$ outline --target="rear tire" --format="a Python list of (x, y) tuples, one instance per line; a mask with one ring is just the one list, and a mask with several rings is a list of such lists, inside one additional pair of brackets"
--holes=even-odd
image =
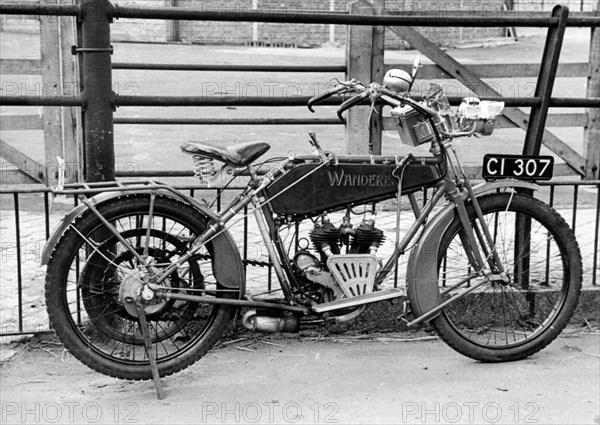
[[(127, 282), (139, 282), (136, 272), (137, 260), (113, 234), (109, 232), (95, 215), (88, 211), (75, 221), (59, 241), (48, 263), (46, 283), (46, 302), (51, 324), (66, 348), (83, 363), (100, 373), (119, 378), (136, 380), (151, 379), (152, 375), (136, 313), (126, 309), (119, 299), (119, 292)], [(207, 221), (200, 213), (188, 205), (168, 197), (156, 196), (150, 235), (147, 239), (150, 199), (148, 195), (140, 194), (120, 197), (96, 208), (140, 254), (148, 247), (149, 260), (157, 271), (165, 268), (189, 251), (191, 241), (206, 228)], [(219, 339), (236, 311), (232, 306), (204, 304), (164, 299), (156, 299), (145, 308), (152, 343), (160, 376), (165, 376), (182, 370), (201, 358)], [(180, 293), (212, 295), (218, 297), (239, 298), (239, 291), (224, 291), (212, 274), (212, 247), (209, 242), (202, 251), (169, 276), (163, 284)]]
[[(525, 358), (539, 351), (555, 339), (568, 323), (576, 307), (581, 288), (582, 264), (579, 248), (573, 232), (561, 216), (551, 207), (532, 197), (520, 194), (495, 194), (479, 198), (479, 204), (510, 282), (488, 282), (464, 297), (447, 306), (432, 322), (441, 338), (455, 350), (471, 358), (486, 362), (512, 361)], [(440, 291), (450, 287), (471, 272), (459, 233), (462, 227), (457, 216), (443, 235), (438, 258)], [(531, 234), (529, 242), (515, 249), (516, 221), (518, 215), (531, 220)], [(464, 285), (442, 296), (442, 301), (465, 290)], [(475, 213), (472, 205), (467, 208), (470, 219), (474, 223)], [(480, 282), (478, 277), (472, 279), (466, 286)], [(525, 246), (529, 247), (529, 262), (527, 258)]]

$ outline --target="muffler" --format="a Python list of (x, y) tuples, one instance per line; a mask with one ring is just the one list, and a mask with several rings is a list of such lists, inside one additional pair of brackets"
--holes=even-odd
[(244, 327), (252, 331), (272, 333), (287, 332), (298, 332), (300, 327), (300, 317), (292, 313), (288, 312), (259, 311), (252, 309), (245, 313), (242, 318), (242, 323)]

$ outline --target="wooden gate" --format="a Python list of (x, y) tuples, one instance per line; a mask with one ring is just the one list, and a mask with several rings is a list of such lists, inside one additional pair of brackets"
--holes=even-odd
[[(80, 174), (81, 166), (79, 121), (77, 108), (64, 106), (46, 106), (39, 108), (38, 114), (20, 115), (14, 114), (5, 106), (0, 117), (0, 127), (3, 132), (24, 131), (28, 134), (43, 132), (43, 147), (29, 142), (27, 136), (19, 149), (0, 138), (0, 155), (5, 163), (1, 171), (3, 184), (38, 183), (49, 185), (57, 185), (59, 161), (65, 161), (65, 181), (74, 183)], [(77, 95), (79, 91), (79, 75), (76, 71), (76, 62), (71, 54), (71, 47), (74, 43), (75, 27), (73, 18), (42, 16), (39, 21), (40, 59), (0, 59), (0, 73), (4, 76), (14, 76), (14, 81), (3, 81), (4, 95), (33, 93), (38, 96), (60, 97)], [(43, 150), (43, 161), (35, 160), (31, 156), (38, 157)], [(21, 76), (29, 76), (31, 81), (25, 83)]]
[[(534, 149), (529, 154), (538, 152), (540, 142), (563, 160), (565, 164), (556, 166), (555, 176), (576, 175), (586, 179), (598, 179), (600, 162), (600, 108), (588, 108), (585, 113), (565, 113), (545, 115), (550, 102), (554, 77), (587, 78), (587, 98), (600, 98), (600, 28), (591, 27), (590, 59), (588, 63), (558, 64), (562, 38), (569, 13), (567, 8), (556, 7), (554, 14), (565, 14), (563, 28), (549, 28), (542, 64), (462, 65), (412, 27), (406, 26), (386, 27), (435, 63), (435, 65), (426, 65), (419, 73), (419, 79), (455, 79), (476, 94), (485, 97), (503, 97), (493, 88), (483, 80), (488, 78), (538, 77), (535, 97), (541, 97), (545, 103), (539, 108), (534, 106), (530, 115), (517, 107), (507, 105), (497, 123), (497, 128), (521, 128), (526, 131), (525, 149)], [(364, 81), (381, 81), (384, 72), (398, 65), (385, 66), (383, 62), (384, 48), (384, 27), (351, 27), (349, 31), (348, 44), (351, 53), (348, 57), (348, 76)], [(369, 106), (357, 107), (349, 114), (346, 136), (349, 151), (353, 153), (368, 153), (364, 140), (369, 137), (369, 146), (373, 153), (380, 153), (382, 131), (395, 130), (395, 123), (393, 117), (383, 117), (379, 114), (369, 114)], [(545, 127), (584, 127), (583, 149), (580, 153)], [(365, 15), (393, 14), (384, 10), (384, 0), (360, 0), (352, 5), (350, 12)], [(470, 172), (475, 176), (480, 176), (480, 167), (471, 167)], [(369, 115), (371, 118), (371, 131), (367, 131)], [(600, 14), (600, 1), (595, 14)], [(575, 16), (585, 16), (590, 14), (575, 14)], [(365, 57), (370, 57), (371, 61), (364, 61)], [(536, 137), (541, 139), (534, 143)]]

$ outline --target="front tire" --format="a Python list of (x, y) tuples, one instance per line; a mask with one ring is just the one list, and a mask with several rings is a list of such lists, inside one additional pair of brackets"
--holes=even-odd
[[(512, 361), (525, 358), (539, 351), (555, 339), (568, 323), (576, 307), (581, 288), (582, 264), (579, 248), (573, 232), (559, 214), (549, 206), (530, 196), (506, 193), (485, 196), (478, 199), (486, 223), (494, 240), (495, 246), (508, 277), (508, 281), (487, 282), (463, 298), (450, 304), (432, 322), (440, 337), (455, 350), (471, 358), (486, 362)], [(440, 288), (443, 302), (483, 279), (477, 276), (455, 290), (445, 290), (472, 272), (460, 237), (461, 225), (457, 216), (442, 237), (438, 259)], [(529, 240), (516, 242), (516, 236), (529, 221), (531, 231)], [(475, 223), (475, 209), (470, 204), (468, 211), (471, 223)]]
[[(46, 303), (51, 325), (67, 349), (84, 364), (101, 373), (118, 378), (137, 380), (152, 379), (152, 374), (136, 312), (122, 302), (122, 293), (140, 282), (136, 258), (101, 222), (92, 212), (88, 211), (75, 221), (60, 239), (48, 263), (46, 283)], [(117, 230), (122, 237), (140, 254), (147, 252), (147, 261), (157, 273), (169, 266), (189, 251), (192, 240), (206, 228), (207, 219), (190, 206), (172, 198), (161, 196), (155, 198), (153, 217), (149, 217), (150, 197), (146, 193), (119, 197), (96, 208)], [(180, 371), (198, 360), (217, 342), (236, 310), (233, 306), (201, 304), (167, 299), (154, 299), (144, 307), (160, 377)], [(238, 298), (240, 292), (223, 289), (212, 275), (212, 247), (209, 242), (199, 253), (186, 262), (163, 282), (165, 290), (194, 295), (198, 294), (221, 297)]]

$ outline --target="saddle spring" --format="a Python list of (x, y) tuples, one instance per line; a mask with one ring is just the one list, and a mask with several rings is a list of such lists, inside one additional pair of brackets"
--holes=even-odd
[(200, 155), (193, 155), (193, 168), (194, 176), (199, 179), (200, 183), (210, 183), (214, 178), (219, 170), (219, 168), (212, 158), (208, 158)]

